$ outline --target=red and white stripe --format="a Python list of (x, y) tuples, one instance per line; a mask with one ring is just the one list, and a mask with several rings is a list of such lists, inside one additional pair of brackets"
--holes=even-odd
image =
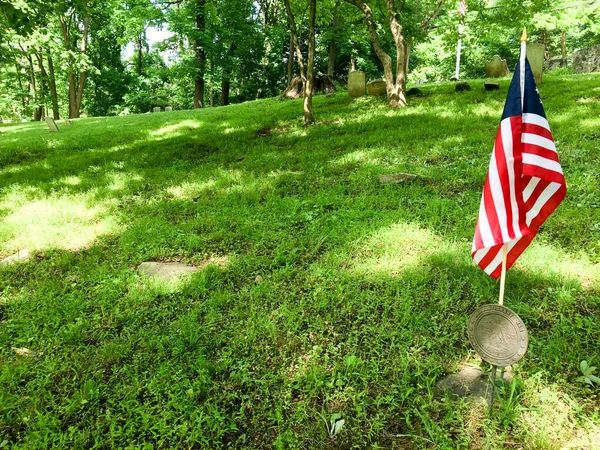
[(500, 124), (483, 191), (472, 250), (472, 258), (485, 272), (495, 279), (500, 276), (502, 263), (502, 245), (508, 243), (507, 270), (512, 265), (533, 239), (539, 228), (564, 198), (566, 193), (566, 184), (547, 120), (543, 117), (535, 114), (526, 113), (521, 116), (514, 116), (504, 119)]
[(466, 14), (466, 10), (467, 8), (465, 0), (461, 0), (458, 6), (458, 11), (461, 16), (463, 16)]

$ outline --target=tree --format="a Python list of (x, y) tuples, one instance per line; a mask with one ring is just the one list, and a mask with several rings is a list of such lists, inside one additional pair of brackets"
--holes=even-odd
[[(409, 43), (419, 37), (427, 31), (433, 18), (439, 14), (444, 5), (444, 0), (432, 2), (424, 1), (414, 5), (410, 5), (404, 0), (399, 11), (396, 7), (395, 0), (385, 0), (384, 4), (389, 28), (395, 47), (395, 69), (393, 59), (386, 51), (378, 33), (378, 25), (370, 3), (376, 3), (375, 1), (369, 2), (365, 0), (345, 0), (346, 2), (355, 6), (361, 10), (364, 16), (372, 43), (376, 53), (383, 67), (386, 87), (388, 105), (395, 107), (406, 106), (406, 85), (409, 49)], [(405, 35), (409, 30), (408, 39)], [(416, 26), (419, 22), (420, 26)]]
[(295, 19), (289, 0), (284, 0), (286, 10), (288, 17), (291, 35), (295, 50), (303, 86), (304, 108), (304, 113), (305, 125), (313, 124), (315, 120), (312, 109), (312, 99), (313, 79), (315, 48), (315, 28), (316, 0), (309, 0), (309, 20), (308, 43), (308, 66), (305, 71), (304, 60), (299, 42)]

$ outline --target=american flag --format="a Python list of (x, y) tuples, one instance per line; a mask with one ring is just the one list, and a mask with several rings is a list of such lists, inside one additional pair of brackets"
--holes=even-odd
[(458, 7), (458, 11), (461, 16), (463, 16), (466, 14), (466, 10), (467, 8), (465, 0), (461, 0)]
[[(523, 55), (524, 64), (518, 64), (512, 80), (497, 135), (483, 191), (471, 254), (475, 262), (495, 280), (502, 272), (503, 245), (507, 243), (507, 270), (512, 265), (533, 239), (539, 228), (564, 198), (566, 193), (566, 183), (553, 139), (529, 63)], [(521, 67), (524, 67), (524, 77), (521, 77)]]

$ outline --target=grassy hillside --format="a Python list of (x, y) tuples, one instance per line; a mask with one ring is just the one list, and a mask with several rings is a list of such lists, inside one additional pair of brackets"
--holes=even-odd
[[(514, 382), (502, 392), (489, 419), (482, 407), (435, 397), (436, 382), (465, 365), (481, 363), (465, 336), (468, 317), (481, 304), (497, 302), (498, 284), (471, 263), (470, 248), (483, 184), (509, 81), (501, 80), (501, 92), (484, 92), (482, 81), (472, 81), (472, 92), (455, 93), (451, 84), (423, 86), (424, 97), (411, 99), (409, 108), (391, 111), (375, 98), (350, 100), (346, 94), (314, 98), (317, 125), (303, 129), (301, 103), (274, 99), (221, 108), (122, 117), (81, 119), (51, 135), (44, 123), (0, 126), (0, 257), (28, 248), (31, 260), (0, 268), (0, 448), (458, 448), (517, 449), (600, 448), (600, 391), (576, 380), (582, 359), (600, 366), (600, 76), (546, 77), (540, 89), (568, 183), (568, 197), (546, 223), (531, 246), (508, 273), (505, 304), (520, 314), (530, 331), (530, 350), (513, 370)], [(140, 276), (135, 267), (145, 261), (180, 261), (203, 269), (183, 283), (159, 283)], [(424, 178), (410, 185), (379, 185), (379, 174), (413, 172)], [(335, 436), (326, 427), (339, 416), (345, 423)]]

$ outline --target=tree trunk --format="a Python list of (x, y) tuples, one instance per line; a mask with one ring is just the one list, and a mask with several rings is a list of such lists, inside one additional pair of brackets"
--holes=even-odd
[[(40, 51), (35, 54), (38, 62), (38, 66), (40, 71), (40, 99), (42, 103), (45, 99), (45, 94), (44, 83), (50, 83), (48, 76), (43, 63), (43, 55)], [(42, 109), (41, 114), (42, 118), (44, 116), (44, 112)]]
[(48, 76), (49, 91), (50, 89), (52, 103), (53, 115), (54, 120), (59, 120), (60, 117), (59, 112), (58, 98), (56, 84), (55, 74), (53, 62), (51, 54), (48, 51), (48, 57), (47, 55), (48, 62), (49, 78)]
[[(75, 114), (77, 119), (80, 115), (80, 108), (81, 110), (85, 82), (87, 73), (86, 70), (80, 70), (79, 77), (79, 81), (77, 93), (76, 98), (76, 109)], [(83, 24), (83, 32), (81, 50), (81, 54), (85, 56), (87, 52), (88, 37), (89, 33), (89, 29), (90, 17), (85, 17)]]
[(357, 70), (356, 63), (356, 61), (354, 53), (351, 53), (349, 73), (350, 72)]
[[(211, 85), (209, 89), (209, 103), (210, 107), (214, 107), (214, 90), (212, 82)], [(214, 58), (210, 58), (210, 68), (211, 80), (214, 79)]]
[(290, 35), (295, 51), (302, 80), (304, 86), (306, 82), (306, 77), (303, 58), (300, 46), (299, 47), (298, 36), (297, 31), (293, 14), (290, 5), (289, 0), (284, 0), (285, 6), (287, 12), (290, 28)]
[(566, 49), (566, 32), (563, 31), (561, 34), (561, 56), (563, 61), (563, 65), (566, 66), (566, 60), (567, 56)]
[(288, 58), (287, 79), (287, 86), (290, 86), (292, 79), (293, 75), (294, 55), (294, 46), (293, 37), (291, 33), (290, 32), (289, 54)]
[(332, 38), (330, 42), (329, 49), (328, 67), (327, 71), (327, 75), (331, 78), (333, 77), (335, 68), (336, 50), (336, 42), (337, 34), (339, 26), (339, 20), (338, 11), (340, 4), (340, 0), (338, 0), (335, 6), (332, 27)]
[(235, 49), (236, 47), (235, 43), (232, 43), (228, 51), (228, 57), (227, 61), (223, 70), (222, 87), (221, 92), (221, 106), (227, 106), (229, 103), (230, 85), (231, 71), (231, 61), (235, 53)]
[(386, 87), (388, 105), (392, 107), (406, 106), (406, 68), (407, 48), (403, 33), (403, 29), (398, 20), (394, 0), (386, 0), (385, 2), (388, 15), (388, 20), (396, 48), (396, 77), (394, 74), (392, 58), (385, 51), (380, 41), (372, 11), (368, 4), (363, 0), (344, 0), (347, 2), (359, 8), (363, 13), (366, 21), (369, 34), (376, 53), (383, 67)]
[[(69, 18), (68, 24), (65, 16), (60, 15), (59, 19), (63, 36), (64, 46), (68, 54), (67, 61), (67, 68), (69, 108), (69, 118), (79, 118), (83, 95), (84, 88), (86, 77), (86, 70), (79, 70), (79, 80), (77, 81), (73, 59), (71, 55), (71, 43), (70, 28), (73, 17)], [(82, 44), (80, 53), (85, 56), (87, 48), (90, 18), (86, 16), (83, 21)]]
[(15, 68), (18, 85), (19, 88), (22, 105), (22, 110), (21, 114), (25, 115), (26, 107), (26, 100), (24, 95), (23, 94), (24, 91), (21, 76), (21, 70), (17, 58), (15, 58)]
[(304, 88), (304, 110), (305, 126), (312, 124), (315, 122), (312, 105), (313, 79), (315, 52), (315, 26), (316, 4), (316, 0), (310, 0), (309, 9), (308, 53), (306, 81)]
[[(34, 121), (41, 121), (43, 114), (43, 107), (42, 100), (43, 99), (39, 98), (34, 69), (33, 62), (31, 55), (27, 54), (25, 56), (28, 61), (29, 65), (30, 87), (33, 99), (36, 105), (33, 117)], [(20, 48), (25, 51), (22, 47)]]
[[(194, 100), (194, 108), (204, 108), (204, 101), (205, 81), (204, 76), (206, 56), (205, 50), (199, 37), (194, 41), (195, 53), (195, 64), (196, 70)], [(206, 0), (197, 0), (196, 23), (196, 32), (199, 34), (205, 32), (205, 10)]]
[(140, 76), (142, 75), (143, 61), (143, 32), (138, 34), (137, 45), (137, 59), (136, 70), (138, 75)]

